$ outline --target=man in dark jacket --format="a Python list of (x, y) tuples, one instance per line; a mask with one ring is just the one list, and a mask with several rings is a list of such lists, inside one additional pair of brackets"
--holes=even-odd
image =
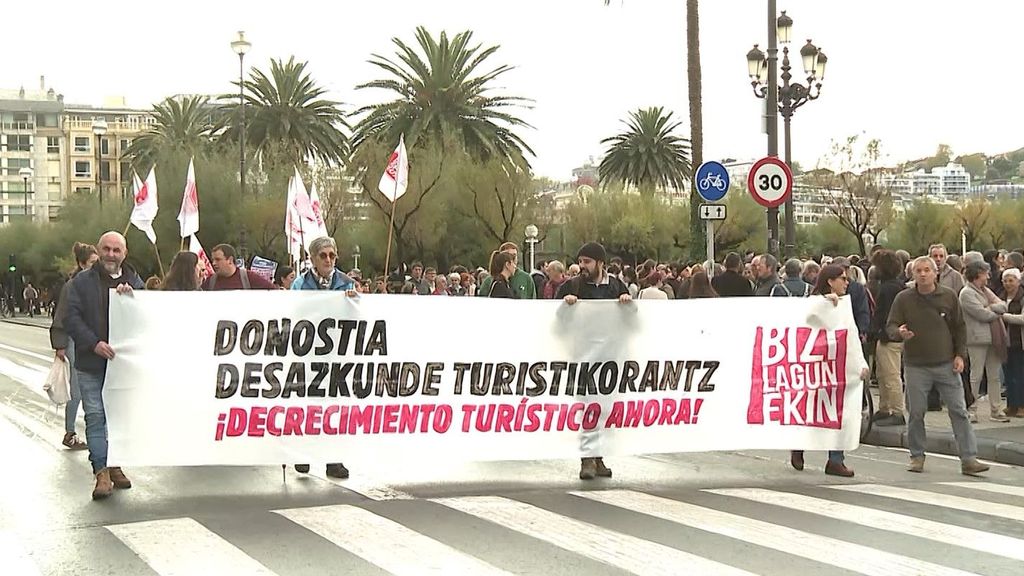
[[(858, 282), (854, 281), (850, 281), (848, 285), (847, 292), (851, 298), (851, 303), (855, 320), (862, 342), (866, 342), (871, 316), (870, 309), (866, 287)], [(851, 265), (850, 261), (844, 257), (837, 257), (832, 260), (832, 265), (842, 266), (847, 272)]]
[(712, 280), (712, 285), (716, 292), (722, 297), (751, 296), (753, 292), (750, 282), (742, 276), (743, 266), (743, 262), (741, 256), (734, 252), (730, 252), (726, 257), (724, 261), (725, 273), (715, 276)]
[(102, 394), (107, 362), (115, 358), (115, 350), (108, 344), (110, 291), (115, 288), (118, 294), (130, 294), (133, 289), (141, 289), (145, 286), (138, 274), (124, 264), (127, 253), (125, 237), (116, 232), (106, 232), (96, 245), (101, 260), (91, 268), (76, 275), (68, 291), (68, 306), (65, 329), (74, 342), (76, 349), (75, 366), (85, 414), (87, 443), (96, 484), (92, 495), (93, 499), (107, 498), (115, 488), (126, 489), (131, 487), (131, 482), (118, 467), (107, 468), (107, 430)]
[(778, 274), (778, 260), (773, 254), (763, 254), (754, 258), (752, 262), (756, 280), (756, 284), (754, 291), (754, 296), (771, 296), (777, 285), (781, 283)]
[(891, 308), (896, 296), (906, 288), (906, 282), (899, 278), (903, 275), (904, 267), (899, 256), (893, 251), (884, 249), (875, 252), (872, 257), (872, 263), (878, 274), (879, 284), (875, 310), (870, 320), (869, 335), (869, 345), (874, 341), (875, 369), (879, 385), (879, 406), (875, 414), (871, 416), (876, 425), (885, 426), (905, 425), (906, 421), (904, 416), (905, 404), (901, 374), (903, 343), (891, 338), (885, 328)]
[(794, 258), (788, 260), (784, 266), (786, 277), (784, 281), (774, 286), (768, 296), (777, 297), (806, 297), (810, 295), (814, 287), (801, 279), (802, 265), (800, 260)]

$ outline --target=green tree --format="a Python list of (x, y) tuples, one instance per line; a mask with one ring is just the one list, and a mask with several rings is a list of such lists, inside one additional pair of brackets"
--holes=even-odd
[(184, 96), (180, 97), (170, 97), (153, 106), (152, 114), (155, 122), (141, 134), (135, 138), (123, 155), (137, 172), (143, 173), (153, 166), (157, 156), (169, 153), (183, 153), (190, 156), (202, 154), (210, 150), (215, 108), (206, 96)]
[(932, 202), (926, 198), (916, 202), (898, 219), (889, 236), (891, 246), (905, 249), (912, 254), (923, 254), (927, 252), (928, 246), (934, 243), (941, 242), (949, 246), (959, 246), (959, 228), (955, 225), (957, 219), (953, 206), (938, 204)]
[(688, 209), (684, 206), (667, 206), (658, 199), (605, 190), (591, 195), (587, 198), (574, 200), (567, 209), (567, 233), (576, 241), (596, 241), (604, 244), (610, 255), (620, 256), (628, 263), (635, 264), (649, 257), (662, 261), (680, 256), (679, 247), (673, 240), (681, 223), (687, 223)]
[(962, 165), (974, 180), (984, 180), (987, 170), (987, 157), (982, 153), (974, 153), (976, 154), (965, 155), (957, 157), (955, 162)]
[(954, 211), (959, 226), (965, 236), (967, 249), (974, 250), (983, 248), (978, 241), (984, 237), (990, 228), (993, 214), (989, 201), (983, 198), (976, 198), (958, 205)]
[(374, 54), (369, 62), (390, 76), (360, 85), (356, 89), (374, 88), (385, 90), (397, 96), (392, 100), (366, 106), (356, 112), (365, 115), (355, 127), (354, 146), (359, 146), (371, 139), (382, 141), (393, 148), (403, 133), (410, 148), (426, 144), (456, 145), (476, 159), (488, 160), (493, 158), (528, 167), (525, 155), (534, 153), (515, 130), (530, 125), (508, 111), (525, 105), (530, 101), (520, 97), (494, 94), (494, 82), (513, 68), (507, 65), (500, 65), (488, 71), (482, 71), (483, 65), (498, 49), (497, 45), (486, 47), (472, 43), (472, 31), (464, 31), (451, 38), (443, 31), (437, 39), (425, 27), (417, 27), (415, 35), (419, 51), (398, 38), (392, 40), (397, 48), (397, 59)]
[(952, 147), (947, 144), (939, 144), (935, 155), (925, 160), (925, 168), (930, 169), (937, 167), (944, 167), (949, 163), (953, 157)]
[(665, 113), (661, 106), (635, 110), (625, 122), (628, 130), (604, 139), (600, 142), (609, 146), (599, 166), (599, 172), (602, 183), (619, 182), (637, 187), (642, 195), (648, 198), (653, 197), (657, 189), (671, 187), (682, 191), (691, 177), (692, 168), (689, 156), (689, 142), (674, 133), (681, 123), (672, 121), (672, 112)]
[(455, 181), (460, 194), (467, 201), (453, 203), (452, 209), (462, 217), (478, 223), (494, 247), (506, 241), (518, 241), (523, 235), (524, 228), (532, 217), (537, 202), (531, 174), (520, 168), (495, 160), (481, 163), (467, 159), (458, 169)]
[[(287, 61), (271, 59), (269, 76), (254, 67), (244, 84), (246, 141), (256, 155), (265, 161), (289, 166), (310, 158), (329, 164), (341, 164), (348, 158), (349, 142), (342, 129), (349, 128), (340, 103), (324, 98), (327, 89), (318, 85), (306, 69), (308, 62), (296, 62), (293, 56)], [(224, 121), (228, 123), (220, 139), (237, 143), (241, 117), (237, 96), (228, 94), (223, 96), (225, 112)]]

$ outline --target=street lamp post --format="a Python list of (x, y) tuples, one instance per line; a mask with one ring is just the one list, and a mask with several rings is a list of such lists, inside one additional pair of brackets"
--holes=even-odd
[(95, 146), (96, 150), (95, 154), (96, 162), (95, 170), (96, 174), (96, 182), (100, 206), (102, 209), (103, 201), (103, 195), (100, 166), (101, 162), (100, 146), (102, 137), (107, 133), (107, 123), (104, 119), (100, 118), (94, 120), (92, 124), (92, 130), (95, 136), (96, 142)]
[(19, 170), (19, 174), (23, 180), (24, 206), (24, 210), (26, 217), (29, 217), (28, 196), (29, 192), (28, 183), (33, 174), (32, 168), (24, 167)]
[(359, 259), (361, 254), (359, 245), (355, 245), (353, 248), (354, 268), (359, 269)]
[(530, 253), (529, 260), (531, 274), (535, 267), (535, 245), (538, 241), (539, 230), (536, 225), (530, 224), (525, 229), (526, 240), (530, 247)]
[(245, 112), (244, 87), (244, 57), (251, 47), (251, 43), (246, 40), (244, 31), (238, 31), (236, 39), (231, 42), (231, 48), (239, 57), (239, 90), (240, 112), (239, 137), (240, 147), (240, 200), (244, 199), (245, 191), (245, 147), (246, 135)]
[[(774, 118), (776, 109), (784, 118), (784, 146), (785, 162), (792, 167), (791, 132), (791, 119), (795, 110), (809, 101), (817, 99), (820, 95), (827, 59), (826, 55), (809, 40), (801, 49), (800, 53), (807, 80), (806, 86), (798, 82), (792, 82), (791, 65), (788, 46), (790, 42), (793, 20), (784, 11), (775, 19), (775, 0), (769, 0), (769, 21), (774, 20), (775, 31), (769, 30), (769, 56), (767, 60), (756, 45), (747, 55), (748, 69), (755, 96), (767, 99), (769, 114)], [(795, 256), (795, 226), (793, 193), (785, 201), (785, 254), (787, 258)], [(774, 39), (783, 44), (782, 86), (772, 86), (775, 72), (775, 63), (770, 54)], [(769, 121), (769, 155), (777, 155), (777, 117), (774, 125)], [(769, 81), (765, 87), (765, 71)], [(775, 154), (772, 153), (772, 142), (775, 146)]]

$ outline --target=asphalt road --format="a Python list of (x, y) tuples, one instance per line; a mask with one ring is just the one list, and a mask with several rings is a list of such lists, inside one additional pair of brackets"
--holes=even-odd
[(805, 472), (791, 470), (786, 452), (671, 454), (609, 459), (615, 478), (591, 483), (576, 480), (577, 463), (564, 461), (495, 462), (444, 468), (385, 461), (353, 468), (351, 480), (326, 479), (319, 464), (309, 476), (276, 467), (143, 468), (126, 470), (136, 486), (103, 502), (91, 502), (92, 480), (86, 454), (62, 449), (63, 415), (49, 406), (41, 388), (51, 354), (45, 329), (0, 323), (0, 447), (9, 464), (0, 476), (0, 575), (278, 574), (283, 575), (355, 574), (722, 575), (864, 574), (889, 576), (978, 574), (1008, 576), (1024, 572), (1024, 470), (997, 464), (983, 480), (961, 476), (955, 458), (930, 455), (925, 475), (906, 473), (904, 451), (864, 447), (846, 457), (858, 474), (851, 480), (824, 476), (825, 453), (809, 453)]

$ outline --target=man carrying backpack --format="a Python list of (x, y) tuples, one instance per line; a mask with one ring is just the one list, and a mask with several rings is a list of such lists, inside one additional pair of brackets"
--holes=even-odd
[(806, 297), (810, 295), (814, 288), (801, 278), (802, 268), (802, 264), (800, 260), (794, 258), (788, 260), (784, 266), (784, 271), (786, 276), (785, 280), (781, 283), (774, 285), (770, 291), (769, 296), (776, 297)]

